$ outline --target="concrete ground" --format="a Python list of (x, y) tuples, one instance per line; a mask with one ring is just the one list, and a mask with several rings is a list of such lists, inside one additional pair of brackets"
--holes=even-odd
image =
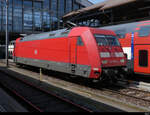
[(2, 89), (0, 87), (0, 112), (26, 112), (28, 111), (24, 108), (10, 96)]

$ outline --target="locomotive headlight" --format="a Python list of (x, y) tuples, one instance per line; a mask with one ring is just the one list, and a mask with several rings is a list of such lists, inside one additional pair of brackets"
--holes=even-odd
[(94, 71), (98, 71), (100, 69), (98, 68), (93, 68)]
[(126, 61), (123, 59), (121, 59), (120, 62), (123, 63)]
[(106, 60), (102, 61), (102, 64), (107, 64), (108, 62), (109, 61)]
[(108, 52), (101, 52), (100, 55), (101, 58), (106, 58), (110, 57), (110, 53)]
[(117, 57), (124, 57), (124, 56), (123, 52), (116, 52), (115, 55)]

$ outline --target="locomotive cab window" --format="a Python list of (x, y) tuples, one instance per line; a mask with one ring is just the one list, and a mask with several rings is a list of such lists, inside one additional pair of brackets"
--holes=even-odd
[(78, 47), (79, 46), (83, 46), (84, 44), (81, 38), (82, 37), (78, 37), (77, 42)]
[(100, 35), (96, 34), (95, 35), (94, 34), (96, 41), (99, 46), (120, 46), (120, 44), (116, 36), (110, 35)]
[(139, 37), (143, 37), (148, 36), (150, 35), (150, 26), (144, 26), (142, 27), (141, 27), (138, 33), (139, 33)]
[(148, 66), (148, 51), (146, 50), (140, 50), (139, 53), (139, 66), (146, 67)]
[(95, 37), (96, 41), (99, 46), (107, 46), (108, 44), (107, 39), (106, 41), (105, 35), (95, 35)]

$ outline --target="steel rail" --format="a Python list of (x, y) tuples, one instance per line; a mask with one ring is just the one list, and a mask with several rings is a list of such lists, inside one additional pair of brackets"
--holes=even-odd
[[(117, 91), (113, 89), (103, 88), (103, 90), (117, 94), (120, 94), (118, 95), (129, 97), (140, 100), (147, 102), (149, 102), (150, 104), (150, 100), (138, 97), (131, 95), (120, 92), (117, 90)], [(134, 93), (135, 91), (139, 92), (138, 91), (142, 93), (149, 93), (150, 95), (150, 92), (136, 89), (128, 88), (126, 90), (132, 90), (131, 93), (134, 89)], [(119, 86), (115, 85), (119, 88), (121, 87)], [(129, 92), (130, 91), (128, 91), (128, 92)]]
[[(131, 98), (132, 98), (146, 102), (150, 103), (150, 100), (146, 99), (145, 99), (131, 95), (130, 95), (123, 93), (122, 93), (118, 91), (115, 91), (113, 88), (112, 90), (107, 88), (102, 88), (104, 92), (105, 91), (111, 92), (117, 94), (121, 96), (125, 96)], [(142, 90), (131, 88), (126, 88), (126, 90), (132, 90), (131, 93), (134, 89), (134, 92), (136, 89), (137, 92), (146, 93), (150, 93), (150, 92)], [(91, 89), (96, 91), (97, 90), (99, 89), (92, 88)], [(124, 86), (117, 86), (119, 88)]]

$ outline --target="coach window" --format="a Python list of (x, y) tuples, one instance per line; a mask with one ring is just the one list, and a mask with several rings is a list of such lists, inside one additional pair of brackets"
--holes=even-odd
[(139, 53), (139, 66), (146, 67), (148, 66), (148, 51), (146, 50), (140, 50)]
[(81, 38), (82, 37), (78, 37), (77, 44), (79, 46), (83, 46), (84, 44)]
[(139, 33), (139, 37), (143, 37), (148, 36), (150, 35), (150, 26), (144, 26), (142, 27), (141, 27), (138, 33)]

